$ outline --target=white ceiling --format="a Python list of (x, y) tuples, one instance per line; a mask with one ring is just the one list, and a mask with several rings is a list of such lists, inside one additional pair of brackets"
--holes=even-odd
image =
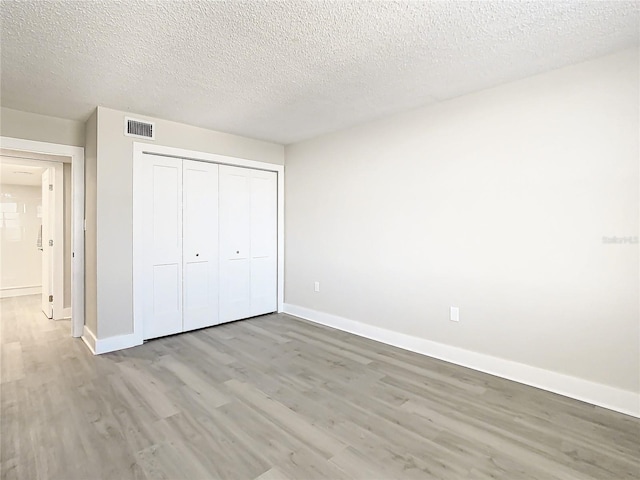
[(201, 1), (152, 3), (139, 0), (120, 2), (98, 0), (90, 2), (2, 1), (1, 100), (5, 107), (84, 121), (96, 104), (286, 144), (414, 107), (424, 105), (638, 45), (640, 1), (365, 2), (357, 1), (321, 2), (294, 1), (226, 2)]
[(4, 158), (0, 157), (0, 184), (21, 185), (40, 186), (42, 183), (42, 174), (45, 168), (6, 163)]

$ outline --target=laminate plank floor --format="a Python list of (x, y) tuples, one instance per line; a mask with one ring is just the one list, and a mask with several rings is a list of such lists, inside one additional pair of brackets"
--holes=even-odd
[(269, 315), (152, 341), (143, 346), (93, 357), (81, 340), (70, 338), (70, 321), (49, 321), (39, 311), (39, 296), (1, 299), (0, 455), (2, 479), (191, 479), (309, 480), (314, 479), (546, 479), (640, 479), (640, 420), (591, 405), (280, 314)]

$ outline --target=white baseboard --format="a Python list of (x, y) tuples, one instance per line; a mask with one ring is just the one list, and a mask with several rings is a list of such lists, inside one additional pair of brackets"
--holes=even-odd
[(139, 336), (132, 333), (133, 334), (122, 335), (104, 338), (105, 339), (97, 339), (95, 354), (101, 354), (110, 352), (129, 348), (143, 344), (143, 340)]
[(10, 287), (7, 287), (0, 289), (0, 298), (5, 298), (21, 296), (41, 294), (42, 293), (42, 289), (40, 285), (34, 286)]
[(133, 347), (140, 345), (144, 342), (138, 335), (130, 334), (104, 338), (105, 339), (97, 339), (94, 333), (85, 325), (84, 328), (82, 338), (85, 343), (94, 355), (102, 354)]
[(68, 319), (72, 317), (72, 311), (71, 307), (65, 307), (67, 308), (63, 308), (61, 317), (58, 319)]
[(96, 355), (96, 337), (94, 333), (85, 325), (83, 329), (83, 333), (81, 338), (88, 347), (93, 354)]
[(285, 303), (283, 312), (320, 324), (431, 357), (528, 385), (629, 415), (640, 418), (640, 394), (571, 376), (508, 360), (435, 342), (333, 315), (294, 305)]

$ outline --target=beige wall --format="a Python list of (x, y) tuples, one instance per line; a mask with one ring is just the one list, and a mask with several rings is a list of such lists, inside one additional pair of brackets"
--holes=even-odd
[(102, 338), (131, 333), (133, 329), (132, 270), (132, 204), (133, 200), (132, 183), (132, 143), (141, 140), (123, 135), (124, 117), (129, 116), (139, 119), (155, 121), (155, 144), (224, 155), (278, 164), (284, 164), (284, 146), (276, 144), (218, 132), (154, 118), (98, 107), (97, 114), (97, 201), (96, 205), (97, 285), (97, 337)]
[(84, 123), (65, 119), (24, 112), (2, 107), (0, 110), (0, 136), (16, 138), (75, 146), (84, 146)]
[(96, 219), (97, 207), (96, 203), (97, 177), (97, 109), (89, 118), (86, 123), (85, 138), (85, 217), (86, 221), (85, 242), (85, 324), (95, 336), (97, 330), (97, 282)]
[[(637, 244), (603, 244), (603, 236), (639, 236), (639, 102), (638, 51), (634, 50), (579, 64), (294, 145), (286, 148), (286, 302), (399, 332), (636, 392), (640, 391), (639, 257)], [(449, 322), (449, 306), (460, 307), (460, 323)], [(321, 293), (314, 293), (314, 280), (321, 283)]]

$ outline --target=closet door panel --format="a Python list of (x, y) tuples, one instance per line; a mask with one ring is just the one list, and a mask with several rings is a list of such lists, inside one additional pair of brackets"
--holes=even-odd
[(251, 268), (251, 316), (261, 315), (277, 311), (277, 278), (274, 280), (275, 263), (267, 258), (260, 258), (252, 261)]
[[(180, 270), (178, 262), (177, 263), (164, 264), (153, 265), (153, 311), (157, 317), (155, 321), (160, 323), (156, 328), (158, 331), (158, 336), (166, 334), (176, 333), (182, 330), (175, 318), (175, 313), (180, 311), (181, 303), (180, 280)], [(167, 330), (165, 334), (161, 325), (165, 320), (169, 320), (166, 326)]]
[(220, 166), (220, 208), (221, 256), (228, 259), (241, 260), (249, 258), (250, 238), (250, 221), (249, 214), (250, 210), (249, 181), (243, 169), (225, 166)]
[(251, 245), (251, 316), (274, 312), (277, 309), (277, 173), (253, 170), (250, 177), (251, 206), (250, 231)]
[(226, 322), (251, 317), (250, 292), (250, 285), (249, 262), (247, 258), (243, 260), (230, 260), (226, 262), (226, 268), (222, 271), (221, 287), (220, 291), (221, 299), (220, 317), (222, 322)]
[(183, 255), (184, 277), (184, 313), (183, 330), (186, 331), (219, 324), (218, 303), (218, 189), (218, 165), (202, 162), (183, 160)]
[(182, 332), (182, 167), (181, 160), (145, 155), (144, 178), (148, 179), (143, 186), (142, 192), (144, 209), (143, 224), (143, 239), (145, 248), (142, 254), (144, 258), (144, 273), (145, 283), (140, 294), (143, 303), (144, 321), (144, 338), (147, 339)]
[(250, 190), (249, 179), (243, 169), (235, 167), (220, 166), (219, 189), (220, 267), (220, 320), (224, 322), (251, 317), (250, 260)]

